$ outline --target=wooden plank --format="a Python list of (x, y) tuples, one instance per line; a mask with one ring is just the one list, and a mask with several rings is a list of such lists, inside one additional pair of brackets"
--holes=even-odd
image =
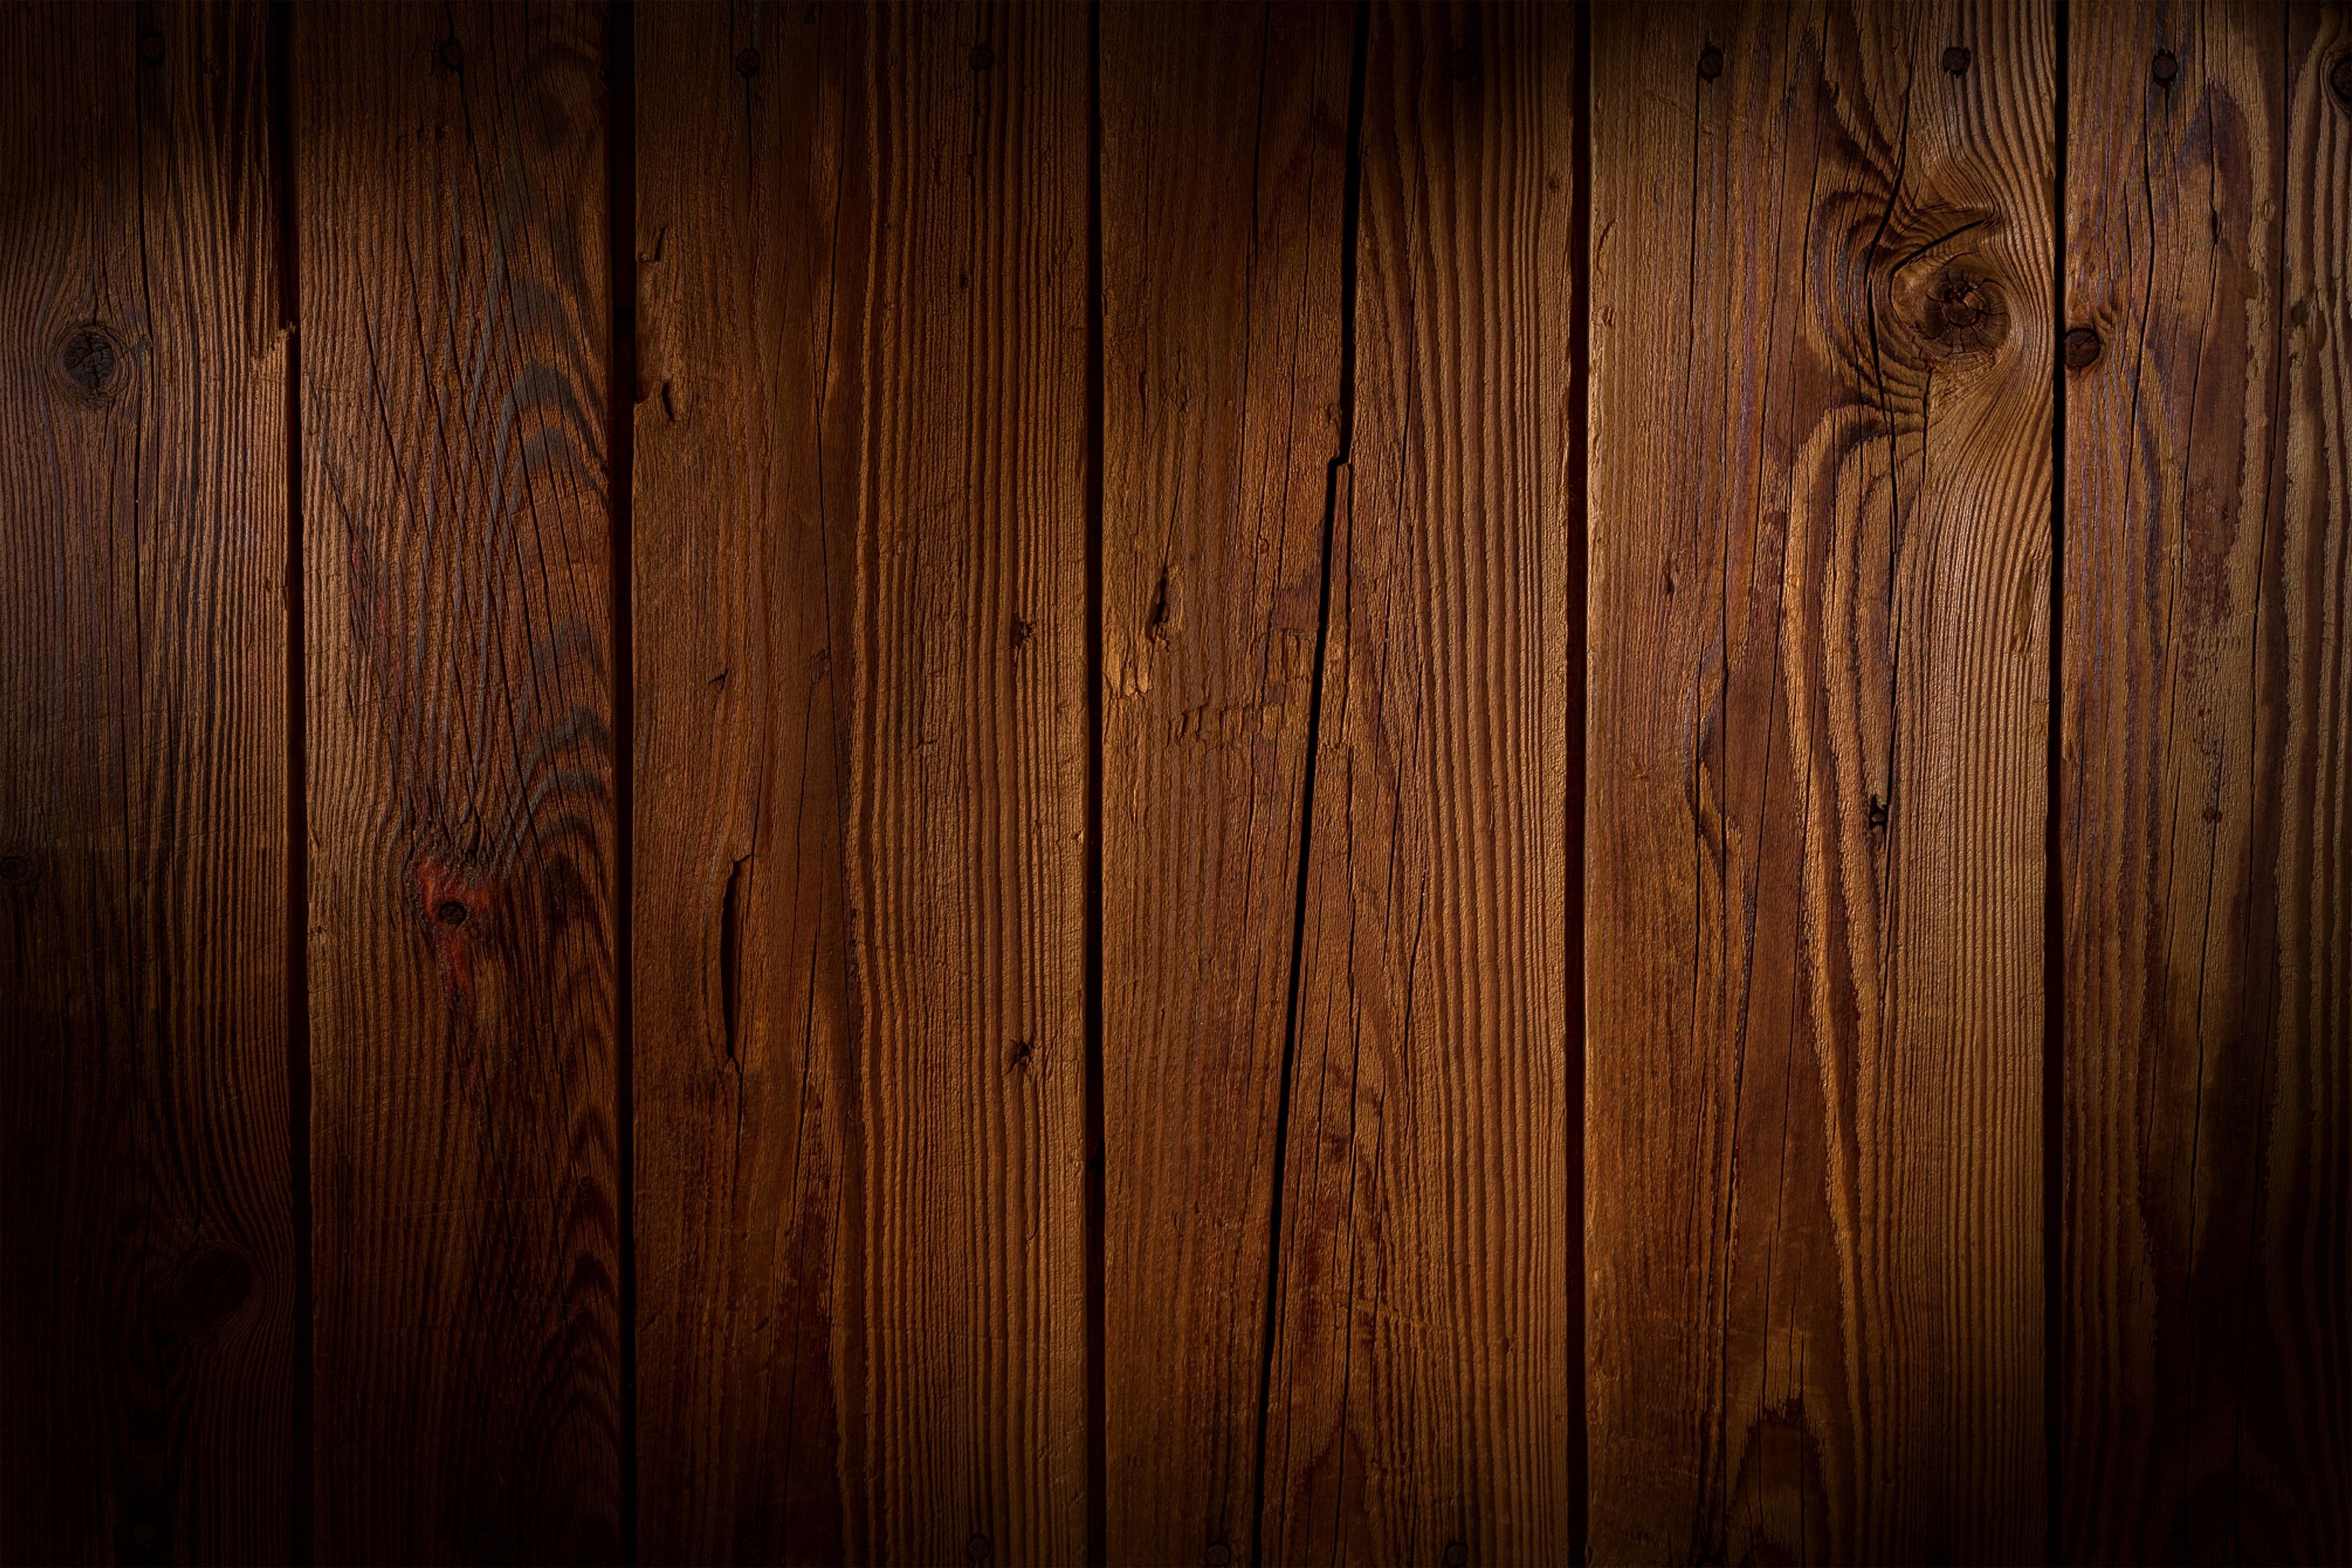
[(0, 378), (9, 413), (0, 442), (0, 1557), (12, 1562), (285, 1561), (299, 1555), (296, 1254), (288, 1096), (289, 912), (285, 338), (279, 328), (266, 17), (260, 5), (85, 9), (11, 5), (0, 12), (0, 54), (16, 64), (0, 122)]
[(1558, 1562), (1570, 1555), (1570, 1447), (1578, 1374), (1572, 1332), (1571, 1076), (1567, 995), (1570, 642), (1570, 391), (1575, 18), (1566, 8), (1380, 5), (1368, 16), (1355, 284), (1352, 443), (1343, 425), (1315, 765), (1265, 1461), (1265, 1561)]
[(2087, 336), (2068, 374), (2065, 647), (2066, 1182), (2062, 1494), (2065, 1554), (2076, 1561), (2333, 1561), (2352, 1553), (2352, 1259), (2341, 1181), (2352, 1111), (2341, 1056), (2347, 996), (2342, 935), (2347, 613), (2346, 348), (2342, 193), (2352, 167), (2352, 67), (2340, 92), (2328, 79), (2352, 47), (2341, 9), (2218, 2), (2196, 5), (2106, 5), (2072, 13), (2067, 321)]
[(295, 50), (301, 281), (310, 785), (318, 1554), (327, 1560), (600, 1563), (619, 1557), (623, 1464), (616, 1165), (609, 572), (603, 407), (607, 338), (602, 5), (407, 5), (299, 15)]
[(942, 5), (859, 10), (647, 9), (638, 16), (640, 358), (635, 557), (638, 743), (636, 956), (640, 1393), (645, 1552), (652, 1561), (1077, 1563), (1086, 1544), (1084, 836), (1087, 767), (1086, 459), (1087, 14), (1071, 6), (991, 12)]
[(1299, 847), (1331, 468), (1340, 450), (1342, 266), (1356, 6), (1240, 7), (1113, 3), (1101, 12), (1101, 221), (1104, 354), (1103, 783), (1106, 1509), (1110, 1562), (1254, 1561), (1279, 1092), (1300, 878)]
[(1595, 1560), (2015, 1561), (2043, 1551), (2041, 1112), (2053, 277), (2053, 14), (2047, 5), (1606, 8), (1594, 13), (1587, 1186), (1591, 1548)]

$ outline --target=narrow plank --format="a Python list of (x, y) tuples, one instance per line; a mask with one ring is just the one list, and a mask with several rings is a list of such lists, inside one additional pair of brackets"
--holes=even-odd
[(298, 15), (295, 56), (301, 279), (310, 789), (318, 1554), (328, 1561), (602, 1563), (622, 1554), (609, 586), (603, 389), (607, 336), (602, 5), (374, 6)]
[(0, 118), (0, 378), (9, 412), (0, 447), (0, 1559), (15, 1562), (289, 1561), (301, 1488), (289, 1078), (289, 806), (286, 406), (264, 8), (233, 5), (91, 10), (12, 5), (0, 12), (0, 53), (17, 66)]
[(1332, 462), (1342, 455), (1340, 309), (1355, 5), (1244, 7), (1119, 3), (1101, 11), (1101, 220), (1104, 357), (1103, 787), (1106, 1502), (1109, 1561), (1124, 1564), (1254, 1560), (1280, 1070), (1291, 988), (1307, 753)]
[(1598, 1561), (2018, 1561), (2042, 1551), (2042, 965), (2052, 373), (2053, 16), (2047, 5), (1608, 8), (1594, 13), (1587, 1184), (1591, 1552)]
[(640, 371), (636, 505), (638, 1232), (643, 1545), (652, 1561), (1078, 1563), (1087, 1553), (1084, 1249), (1087, 15), (1076, 7), (767, 10), (709, 5), (639, 14)]
[(1571, 1262), (1567, 766), (1572, 729), (1569, 405), (1575, 97), (1573, 13), (1565, 8), (1381, 4), (1370, 9), (1361, 130), (1352, 436), (1339, 478), (1304, 916), (1265, 1466), (1265, 1559), (1270, 1562), (1545, 1562), (1570, 1555), (1570, 1438), (1576, 1414)]
[(2338, 915), (2344, 884), (2346, 395), (2342, 193), (2352, 161), (2352, 95), (2327, 79), (2352, 40), (2342, 11), (2218, 1), (2202, 5), (2111, 4), (2072, 12), (2067, 322), (2092, 338), (2068, 363), (2063, 888), (2067, 920), (2063, 1527), (2074, 1561), (2335, 1561), (2352, 1553), (2352, 1291), (2343, 1193), (2351, 1106), (2340, 1057), (2347, 998)]

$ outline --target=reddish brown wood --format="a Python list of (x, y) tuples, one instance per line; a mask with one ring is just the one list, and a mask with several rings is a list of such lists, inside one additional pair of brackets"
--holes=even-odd
[(300, 230), (310, 786), (318, 1555), (328, 1561), (591, 1563), (620, 1558), (623, 1467), (615, 1115), (611, 628), (603, 404), (607, 331), (602, 5), (418, 5), (300, 13), (295, 47)]
[(8, 1562), (284, 1561), (299, 1555), (296, 1255), (289, 1119), (286, 340), (280, 327), (262, 6), (0, 9), (0, 58), (11, 62), (0, 121), (0, 1549)]

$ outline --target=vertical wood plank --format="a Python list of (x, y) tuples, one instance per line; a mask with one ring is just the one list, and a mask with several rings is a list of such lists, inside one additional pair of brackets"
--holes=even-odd
[(1595, 12), (1587, 1178), (1592, 1555), (1598, 1560), (2021, 1561), (2042, 1550), (2041, 1062), (2052, 354), (2053, 14), (2047, 5), (1611, 8)]
[(286, 350), (279, 322), (265, 15), (258, 5), (86, 10), (12, 5), (0, 12), (0, 53), (16, 65), (0, 119), (0, 373), (9, 411), (0, 447), (0, 1558), (22, 1562), (281, 1561), (299, 1555), (295, 1250), (289, 1121)]
[(2352, 1117), (2341, 1053), (2347, 992), (2335, 910), (2343, 900), (2347, 484), (2343, 193), (2352, 166), (2352, 65), (2341, 8), (2218, 4), (2082, 5), (2072, 13), (2067, 322), (2089, 337), (2068, 363), (2064, 858), (2067, 926), (2063, 1517), (2068, 1557), (2082, 1561), (2328, 1561), (2352, 1553), (2352, 1287), (2341, 1175)]
[(1101, 219), (1104, 352), (1103, 789), (1106, 1422), (1108, 1559), (1123, 1564), (1254, 1560), (1277, 1119), (1298, 894), (1300, 831), (1332, 464), (1344, 456), (1340, 326), (1349, 94), (1357, 8), (1109, 4), (1101, 12)]
[(607, 336), (602, 5), (381, 6), (299, 15), (295, 62), (305, 360), (303, 395), (312, 883), (311, 982), (319, 1556), (335, 1561), (603, 1562), (622, 1553), (609, 636), (609, 527), (603, 417)]
[(1352, 435), (1337, 485), (1280, 1230), (1282, 1254), (1265, 1458), (1266, 1562), (1556, 1562), (1570, 1552), (1570, 1444), (1576, 1373), (1570, 1331), (1570, 1051), (1567, 1012), (1570, 585), (1569, 333), (1577, 309), (1570, 265), (1575, 21), (1568, 8), (1379, 4), (1369, 14), (1356, 262)]
[(640, 14), (637, 938), (641, 1414), (645, 1550), (654, 1561), (1077, 1563), (1086, 1554), (1084, 837), (1087, 767), (1086, 506), (1087, 14), (1076, 7), (649, 8)]

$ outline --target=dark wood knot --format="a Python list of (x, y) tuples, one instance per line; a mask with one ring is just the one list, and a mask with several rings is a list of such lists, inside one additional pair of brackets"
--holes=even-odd
[(1922, 330), (1928, 339), (1953, 352), (1982, 352), (1996, 348), (2005, 336), (2005, 323), (1997, 285), (1985, 275), (1956, 265), (1941, 270), (1927, 291), (1921, 316)]
[(464, 52), (460, 42), (453, 37), (445, 40), (439, 45), (436, 53), (438, 60), (442, 67), (453, 73), (462, 74), (464, 63)]
[(2063, 360), (2068, 368), (2075, 370), (2085, 369), (2096, 362), (2103, 350), (2103, 341), (2096, 331), (2086, 327), (2078, 327), (2068, 331), (2063, 338)]
[(1454, 80), (1459, 83), (1470, 82), (1478, 74), (1480, 64), (1479, 53), (1475, 47), (1466, 46), (1454, 50), (1451, 61), (1451, 72)]
[(177, 1267), (161, 1305), (161, 1315), (166, 1328), (182, 1332), (208, 1329), (226, 1319), (251, 1297), (255, 1278), (248, 1260), (232, 1251), (205, 1247), (193, 1252)]
[(103, 402), (120, 391), (124, 356), (122, 345), (109, 330), (96, 323), (85, 323), (70, 331), (60, 347), (57, 363), (71, 392), (86, 402)]
[(967, 1541), (965, 1553), (968, 1560), (976, 1563), (987, 1561), (992, 1554), (992, 1545), (985, 1534), (974, 1533)]
[(442, 925), (454, 928), (465, 925), (469, 918), (469, 912), (464, 903), (455, 899), (449, 899), (440, 902), (435, 912), (436, 921)]
[(1873, 832), (1885, 830), (1888, 817), (1888, 809), (1885, 801), (1874, 795), (1869, 802), (1867, 809), (1867, 821), (1870, 828)]
[(762, 57), (757, 48), (747, 47), (737, 53), (734, 61), (735, 68), (739, 74), (748, 79), (756, 75), (762, 65)]
[(32, 868), (28, 856), (13, 855), (0, 856), (0, 882), (23, 883), (31, 880)]
[(2332, 67), (2329, 78), (2330, 86), (2339, 100), (2348, 108), (2352, 108), (2352, 51), (2337, 57)]
[(1724, 68), (1724, 56), (1719, 47), (1709, 45), (1704, 47), (1698, 60), (1698, 72), (1702, 79), (1710, 81), (1719, 79)]
[(2150, 71), (2155, 81), (2163, 86), (2168, 87), (2178, 77), (2179, 64), (2176, 57), (2170, 50), (2159, 50), (2154, 57)]
[(1965, 47), (1955, 45), (1946, 48), (1942, 53), (1941, 63), (1944, 70), (1956, 77), (1966, 74), (1972, 61), (1972, 52)]
[[(992, 48), (984, 42), (974, 45), (970, 55), (970, 67), (975, 72), (987, 70), (992, 67), (994, 57)], [(975, 1540), (982, 1539), (975, 1536)]]
[(159, 65), (165, 56), (165, 41), (161, 33), (151, 29), (142, 35), (138, 43), (138, 52), (142, 60), (149, 66)]
[(1443, 1560), (1447, 1568), (1464, 1568), (1469, 1561), (1470, 1552), (1467, 1543), (1457, 1540), (1450, 1542), (1444, 1548)]
[(1225, 1568), (1232, 1561), (1232, 1551), (1227, 1542), (1221, 1540), (1210, 1542), (1203, 1558), (1209, 1568)]

